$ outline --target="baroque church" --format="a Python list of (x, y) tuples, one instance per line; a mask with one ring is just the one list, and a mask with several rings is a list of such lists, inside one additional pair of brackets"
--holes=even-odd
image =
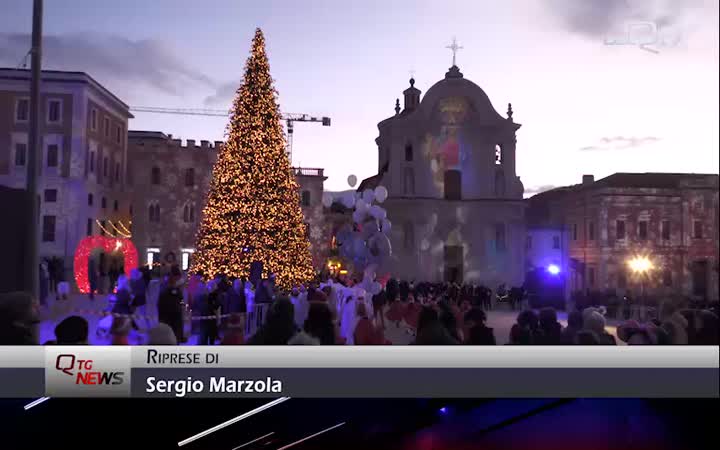
[(390, 192), (384, 206), (393, 225), (390, 233), (393, 255), (390, 268), (396, 276), (407, 279), (477, 283), (519, 285), (524, 281), (524, 259), (525, 229), (523, 195), (524, 188), (516, 172), (516, 133), (521, 125), (513, 121), (512, 106), (508, 104), (507, 117), (502, 117), (494, 108), (486, 93), (476, 84), (465, 78), (453, 60), (453, 65), (441, 80), (436, 83), (422, 96), (413, 78), (404, 93), (404, 106), (396, 100), (395, 115), (378, 123), (378, 174), (363, 181), (359, 190), (384, 185)]

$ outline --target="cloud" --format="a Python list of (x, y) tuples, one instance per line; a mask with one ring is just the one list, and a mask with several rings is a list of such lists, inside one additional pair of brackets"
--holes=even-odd
[(219, 105), (226, 106), (232, 101), (240, 85), (240, 81), (233, 81), (218, 85), (216, 88), (215, 93), (205, 98), (203, 103), (207, 106), (215, 106)]
[(541, 186), (537, 186), (529, 188), (525, 188), (524, 195), (532, 195), (540, 193), (554, 189), (558, 187), (559, 186), (553, 185), (539, 185)]
[[(216, 89), (217, 83), (176, 56), (172, 50), (158, 40), (132, 40), (121, 36), (104, 33), (69, 33), (43, 36), (43, 68), (56, 70), (83, 71), (97, 79), (111, 83), (120, 82), (130, 85), (142, 84), (178, 96), (190, 85), (199, 85)], [(0, 64), (15, 67), (29, 49), (31, 40), (30, 35), (26, 33), (0, 33)]]
[(597, 144), (581, 147), (579, 151), (604, 151), (630, 149), (634, 149), (637, 148), (660, 141), (660, 138), (651, 136), (641, 137), (634, 137), (617, 136), (613, 137), (602, 137)]
[(558, 18), (563, 27), (569, 31), (591, 37), (603, 37), (620, 30), (630, 22), (651, 22), (664, 29), (673, 28), (683, 24), (689, 15), (700, 12), (703, 0), (549, 0), (544, 0), (550, 13)]

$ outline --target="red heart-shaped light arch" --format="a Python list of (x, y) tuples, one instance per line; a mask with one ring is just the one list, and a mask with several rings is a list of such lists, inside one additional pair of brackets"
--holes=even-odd
[(138, 266), (138, 254), (136, 248), (130, 239), (113, 237), (99, 236), (90, 236), (85, 238), (79, 243), (74, 256), (74, 273), (76, 283), (80, 292), (84, 294), (89, 293), (90, 290), (88, 272), (88, 260), (93, 249), (98, 248), (103, 249), (106, 253), (110, 253), (116, 250), (122, 250), (124, 261), (125, 274), (129, 277), (132, 270)]

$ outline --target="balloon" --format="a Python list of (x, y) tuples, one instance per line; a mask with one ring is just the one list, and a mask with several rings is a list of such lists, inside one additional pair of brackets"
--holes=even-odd
[(368, 204), (370, 204), (373, 202), (375, 195), (373, 190), (371, 189), (367, 189), (363, 192), (362, 196), (363, 200)]
[(342, 201), (343, 205), (348, 208), (352, 208), (355, 204), (355, 197), (353, 193), (349, 192), (344, 195)]
[(375, 199), (378, 203), (382, 203), (386, 200), (388, 196), (388, 192), (386, 187), (382, 186), (377, 186), (374, 191)]
[(322, 197), (322, 203), (324, 207), (330, 208), (332, 205), (334, 201), (333, 195), (329, 193), (324, 193)]
[(357, 182), (357, 178), (356, 175), (352, 174), (348, 176), (347, 181), (350, 187), (354, 187), (355, 186)]
[(370, 215), (371, 215), (375, 218), (381, 221), (385, 219), (387, 215), (387, 212), (381, 207), (377, 205), (373, 205), (370, 209)]
[(362, 199), (358, 199), (355, 203), (355, 207), (356, 211), (362, 211), (364, 214), (368, 209), (369, 205)]
[(385, 234), (386, 234), (391, 230), (392, 226), (392, 225), (391, 221), (386, 218), (381, 221), (382, 232)]

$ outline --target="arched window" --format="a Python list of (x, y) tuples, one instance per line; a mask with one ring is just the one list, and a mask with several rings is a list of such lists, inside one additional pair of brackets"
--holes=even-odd
[(158, 202), (151, 202), (148, 208), (149, 222), (155, 223), (159, 223), (160, 221), (160, 207)]
[(114, 200), (113, 207), (113, 209), (116, 213), (119, 209), (119, 204), (118, 200)]
[(310, 206), (311, 200), (311, 195), (310, 191), (306, 190), (303, 190), (301, 194), (301, 202), (302, 206)]
[(185, 172), (185, 186), (188, 187), (193, 187), (195, 184), (195, 172), (194, 168), (187, 168)]
[(405, 161), (409, 162), (413, 161), (413, 148), (412, 144), (408, 143), (405, 147)]
[(94, 198), (92, 193), (89, 193), (88, 196), (88, 206), (93, 206)]
[(184, 205), (183, 215), (183, 219), (185, 223), (193, 223), (195, 220), (195, 208), (193, 203), (188, 203)]
[(413, 250), (415, 243), (415, 239), (413, 223), (408, 221), (404, 223), (403, 228), (404, 242), (403, 242), (405, 250)]
[(105, 197), (102, 197), (101, 200), (101, 205), (102, 209), (106, 209), (107, 207), (107, 201)]
[(403, 192), (405, 196), (410, 196), (415, 194), (415, 180), (413, 168), (407, 167), (404, 170), (404, 187)]
[(500, 171), (496, 172), (495, 177), (495, 189), (494, 187), (496, 197), (505, 197), (505, 178), (504, 173), (501, 169)]
[(450, 200), (461, 200), (461, 172), (457, 170), (447, 170), (444, 175), (444, 193), (445, 199)]
[(151, 170), (151, 184), (156, 185), (162, 184), (161, 183), (161, 172), (159, 167), (153, 167)]
[(500, 144), (496, 144), (495, 147), (495, 164), (500, 166), (503, 162), (503, 152), (502, 145)]

